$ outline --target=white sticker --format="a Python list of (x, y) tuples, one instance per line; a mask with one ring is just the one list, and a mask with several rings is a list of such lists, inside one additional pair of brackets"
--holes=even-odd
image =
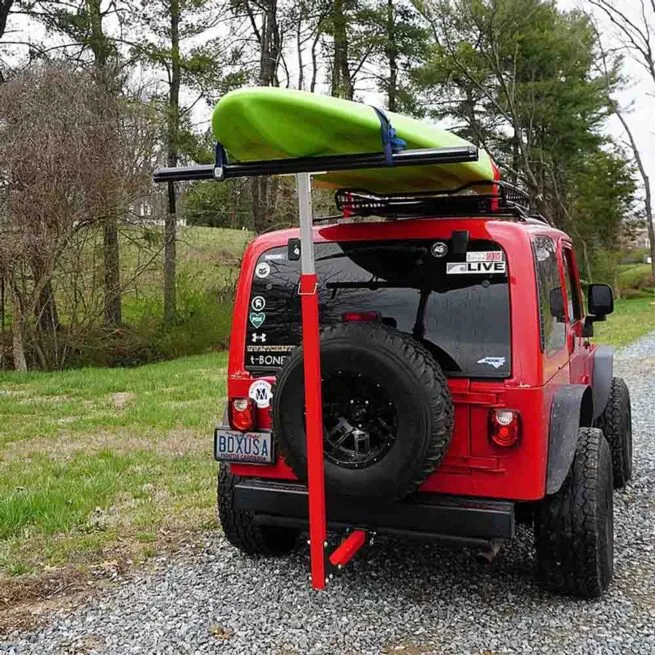
[(499, 250), (497, 251), (474, 251), (466, 253), (466, 262), (488, 262), (503, 261), (503, 252)]
[(266, 304), (265, 298), (262, 296), (257, 296), (252, 299), (251, 303), (251, 307), (254, 311), (259, 312), (265, 308)]
[(249, 387), (249, 396), (256, 404), (260, 408), (265, 408), (269, 407), (272, 396), (272, 388), (270, 383), (265, 380), (257, 380)]
[(251, 335), (251, 339), (253, 343), (261, 342), (262, 343), (266, 343), (266, 333), (259, 333), (255, 332)]
[(270, 273), (271, 268), (269, 264), (265, 262), (260, 262), (262, 263), (258, 263), (255, 269), (255, 274), (258, 278), (263, 279), (267, 278)]
[(478, 364), (486, 364), (491, 366), (497, 369), (501, 367), (505, 364), (506, 358), (504, 357), (497, 357), (487, 356), (477, 361)]
[(282, 260), (286, 259), (286, 255), (283, 253), (274, 253), (270, 254), (265, 254), (264, 257), (265, 260)]
[(447, 263), (447, 267), (446, 274), (452, 275), (457, 274), (502, 274), (506, 273), (506, 262), (502, 261), (486, 261), (484, 262), (451, 262)]

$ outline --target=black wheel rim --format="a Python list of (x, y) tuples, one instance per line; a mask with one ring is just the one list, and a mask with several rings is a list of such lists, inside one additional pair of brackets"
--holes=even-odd
[(336, 370), (323, 377), (323, 404), (324, 452), (327, 460), (344, 468), (360, 469), (370, 466), (381, 460), (389, 451), (395, 442), (398, 423), (397, 407), (388, 392), (381, 384), (366, 374), (340, 370)]

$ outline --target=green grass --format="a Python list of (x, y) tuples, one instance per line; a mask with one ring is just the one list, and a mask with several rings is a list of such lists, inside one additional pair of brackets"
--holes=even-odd
[(595, 341), (599, 343), (605, 343), (617, 346), (623, 346), (650, 332), (655, 330), (655, 295), (651, 294), (650, 297), (615, 301), (615, 312), (607, 317), (607, 322), (599, 322), (594, 324)]
[(634, 289), (643, 289), (652, 283), (652, 269), (650, 264), (628, 264), (619, 266), (618, 279), (618, 283), (621, 290)]
[(119, 554), (133, 560), (150, 555), (182, 533), (196, 532), (213, 523), (215, 467), (211, 455), (211, 432), (222, 413), (225, 391), (225, 353), (185, 358), (134, 369), (83, 369), (58, 373), (0, 374), (0, 577), (35, 572), (54, 566), (96, 564)]

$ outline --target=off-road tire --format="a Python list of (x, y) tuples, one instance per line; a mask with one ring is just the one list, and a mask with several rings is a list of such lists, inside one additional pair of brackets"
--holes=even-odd
[(252, 512), (241, 510), (235, 507), (235, 498), (234, 487), (239, 481), (239, 477), (231, 473), (229, 465), (222, 464), (219, 471), (217, 496), (218, 514), (223, 531), (228, 541), (234, 546), (248, 555), (283, 555), (292, 551), (297, 545), (299, 531), (289, 527), (260, 525), (255, 522), (255, 516)]
[(608, 586), (613, 574), (613, 499), (612, 466), (610, 448), (600, 429), (594, 428), (580, 428), (575, 456), (570, 470), (560, 490), (540, 503), (535, 519), (535, 537), (538, 580), (547, 588), (555, 592), (586, 598), (595, 598), (600, 596)]
[[(322, 375), (326, 378), (330, 370), (341, 370), (342, 366), (353, 370), (360, 365), (372, 375), (378, 375), (396, 399), (401, 419), (394, 445), (386, 456), (367, 468), (358, 470), (345, 469), (325, 459), (325, 481), (327, 494), (395, 501), (415, 491), (436, 468), (446, 453), (452, 437), (454, 410), (447, 380), (441, 368), (427, 348), (409, 335), (383, 324), (350, 322), (326, 327), (321, 332)], [(303, 350), (297, 347), (288, 357), (278, 375), (273, 390), (272, 409), (273, 427), (280, 450), (297, 477), (307, 481), (307, 463), (304, 419)]]
[(597, 422), (597, 426), (602, 429), (610, 447), (611, 453), (613, 470), (614, 488), (622, 488), (632, 478), (632, 431), (631, 408), (629, 390), (624, 380), (615, 376), (612, 381), (610, 396), (605, 409)]

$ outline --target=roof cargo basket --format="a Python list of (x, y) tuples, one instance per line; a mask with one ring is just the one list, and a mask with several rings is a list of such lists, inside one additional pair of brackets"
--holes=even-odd
[(523, 220), (530, 218), (543, 219), (530, 213), (530, 203), (528, 194), (511, 184), (501, 181), (490, 182), (483, 181), (471, 183), (454, 189), (436, 192), (423, 192), (400, 194), (376, 194), (360, 189), (339, 189), (335, 195), (336, 205), (345, 217), (362, 217), (375, 216), (392, 218), (427, 217), (451, 217), (485, 215), (511, 216)]

